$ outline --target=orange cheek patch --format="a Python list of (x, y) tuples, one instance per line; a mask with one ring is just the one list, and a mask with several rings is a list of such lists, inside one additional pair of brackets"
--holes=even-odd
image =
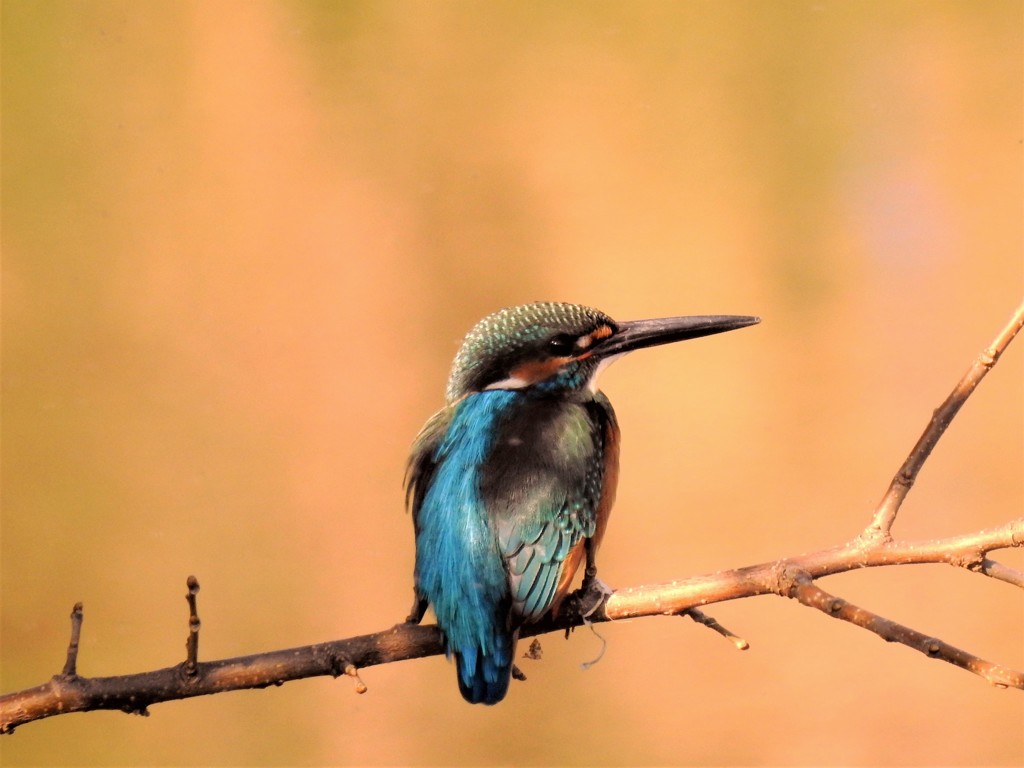
[(511, 377), (532, 384), (545, 380), (555, 374), (570, 358), (551, 358), (553, 359), (542, 361), (532, 361), (524, 363), (511, 370)]

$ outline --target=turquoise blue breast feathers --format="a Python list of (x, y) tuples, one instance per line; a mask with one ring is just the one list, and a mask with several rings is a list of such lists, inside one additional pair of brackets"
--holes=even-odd
[(759, 320), (743, 316), (701, 316), (618, 322), (596, 309), (573, 304), (543, 302), (503, 309), (483, 319), (467, 334), (455, 359), (447, 387), (447, 404), (426, 423), (414, 444), (405, 481), (416, 533), (415, 602), (409, 621), (420, 622), (428, 605), (432, 605), (450, 657), (455, 659), (459, 689), (467, 702), (495, 704), (507, 695), (519, 627), (558, 610), (585, 559), (584, 588), (596, 578), (596, 555), (614, 497), (618, 466), (618, 428), (610, 402), (596, 387), (597, 376), (608, 363), (631, 350), (742, 328)]

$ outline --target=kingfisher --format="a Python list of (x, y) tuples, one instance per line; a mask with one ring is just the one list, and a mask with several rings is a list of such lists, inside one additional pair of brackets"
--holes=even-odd
[(454, 657), (460, 693), (470, 703), (496, 704), (507, 695), (519, 628), (558, 611), (581, 564), (586, 563), (581, 590), (600, 589), (595, 556), (604, 534), (617, 487), (620, 433), (612, 406), (597, 386), (597, 377), (611, 362), (634, 350), (729, 331), (759, 323), (757, 317), (724, 315), (676, 317), (618, 322), (597, 309), (569, 303), (540, 302), (503, 309), (482, 319), (466, 335), (452, 365), (444, 407), (428, 420), (413, 444), (406, 475), (406, 493), (415, 528), (414, 604), (408, 622), (420, 623), (428, 606), (433, 607), (449, 658)]

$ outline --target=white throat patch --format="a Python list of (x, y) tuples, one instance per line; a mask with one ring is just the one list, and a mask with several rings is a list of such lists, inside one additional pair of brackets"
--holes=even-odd
[(598, 364), (588, 382), (587, 387), (592, 392), (596, 392), (598, 388), (598, 379), (600, 375), (609, 365), (627, 354), (628, 352), (623, 352), (603, 358)]

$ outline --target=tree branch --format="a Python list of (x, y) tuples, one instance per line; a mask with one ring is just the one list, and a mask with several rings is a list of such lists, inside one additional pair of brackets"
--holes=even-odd
[[(994, 528), (942, 539), (898, 541), (890, 534), (897, 513), (934, 446), (960, 408), (1024, 324), (1024, 304), (995, 340), (978, 358), (938, 409), (895, 477), (866, 528), (848, 543), (815, 552), (662, 584), (627, 588), (602, 597), (597, 607), (582, 594), (568, 599), (559, 615), (522, 628), (523, 638), (555, 631), (568, 631), (580, 625), (648, 616), (688, 614), (743, 647), (746, 643), (696, 609), (713, 603), (767, 594), (787, 597), (868, 630), (889, 641), (900, 642), (928, 655), (977, 673), (997, 686), (1024, 689), (1024, 674), (987, 661), (831, 595), (813, 582), (822, 577), (868, 567), (932, 563), (953, 565), (1024, 589), (1024, 574), (987, 557), (992, 551), (1024, 546), (1024, 516)], [(357, 671), (361, 668), (443, 653), (443, 637), (438, 627), (403, 623), (381, 632), (324, 643), (209, 662), (198, 661), (199, 619), (197, 609), (198, 580), (188, 577), (189, 630), (185, 660), (174, 666), (150, 672), (112, 677), (83, 678), (75, 673), (82, 620), (81, 603), (73, 610), (71, 638), (63, 671), (41, 685), (0, 697), (0, 732), (8, 733), (21, 724), (68, 712), (104, 709), (147, 715), (149, 705), (169, 700), (272, 685), (315, 676), (352, 676), (357, 693), (367, 690)]]
[(954, 647), (936, 638), (929, 636), (852, 604), (825, 591), (815, 584), (805, 573), (798, 577), (792, 596), (804, 605), (817, 609), (832, 617), (846, 621), (875, 633), (888, 642), (901, 643), (930, 657), (943, 660), (979, 675), (998, 687), (1014, 687), (1024, 689), (1024, 673), (1012, 670), (982, 659), (968, 652)]
[(1018, 570), (1009, 567), (987, 558), (982, 561), (981, 572), (993, 578), (1004, 581), (1020, 588), (1024, 588), (1024, 573)]
[(1024, 325), (1024, 303), (1022, 303), (1008, 322), (993, 341), (977, 358), (943, 403), (935, 410), (927, 427), (894, 477), (873, 518), (863, 535), (869, 538), (888, 538), (899, 509), (914, 483), (921, 469), (936, 444), (964, 403), (985, 376), (994, 366), (1005, 349)]

